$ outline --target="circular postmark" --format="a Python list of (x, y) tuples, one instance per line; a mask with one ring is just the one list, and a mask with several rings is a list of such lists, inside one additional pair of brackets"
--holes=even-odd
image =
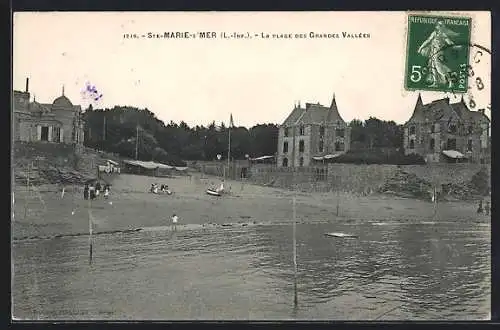
[(90, 82), (86, 82), (85, 87), (81, 89), (82, 105), (86, 108), (92, 105), (93, 107), (98, 106), (99, 106), (103, 96), (103, 94), (97, 89), (95, 85), (90, 84)]
[(444, 93), (452, 100), (463, 100), (470, 110), (482, 110), (487, 111), (490, 115), (491, 109), (491, 51), (486, 47), (476, 44), (471, 43), (469, 44), (458, 44), (446, 46), (439, 50), (434, 56), (437, 56), (439, 61), (445, 64), (456, 56), (456, 51), (457, 47), (469, 47), (469, 57), (468, 64), (462, 64), (455, 70), (451, 70), (446, 73), (446, 78), (451, 87), (449, 92)]

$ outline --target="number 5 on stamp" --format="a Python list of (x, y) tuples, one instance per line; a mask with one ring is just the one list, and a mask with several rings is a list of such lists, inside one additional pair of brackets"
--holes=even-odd
[(405, 74), (405, 89), (410, 90), (420, 90), (465, 93), (468, 88), (468, 77), (469, 49), (471, 30), (471, 19), (462, 17), (425, 16), (420, 15), (408, 15), (408, 25)]

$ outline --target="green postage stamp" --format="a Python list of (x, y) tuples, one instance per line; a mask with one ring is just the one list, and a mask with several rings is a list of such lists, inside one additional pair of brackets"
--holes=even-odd
[(405, 84), (406, 90), (420, 90), (462, 93), (467, 92), (468, 86), (469, 50), (471, 31), (471, 19), (464, 17), (454, 17), (415, 15), (409, 14), (408, 19), (407, 46), (406, 55)]

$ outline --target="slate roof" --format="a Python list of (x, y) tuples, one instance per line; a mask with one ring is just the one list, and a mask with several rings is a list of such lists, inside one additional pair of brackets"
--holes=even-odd
[(345, 122), (340, 115), (334, 98), (333, 97), (331, 106), (327, 107), (320, 104), (306, 103), (305, 108), (295, 107), (290, 114), (282, 124), (284, 126), (288, 126), (300, 124), (312, 124), (331, 123), (335, 123), (339, 121), (344, 124)]
[(285, 120), (282, 125), (293, 125), (297, 120), (303, 113), (304, 109), (295, 107), (290, 114)]
[(29, 106), (29, 110), (32, 112), (39, 112), (50, 113), (51, 111), (51, 104), (44, 104), (34, 101), (35, 102), (30, 102)]
[(68, 108), (72, 108), (73, 106), (73, 105), (69, 99), (66, 96), (62, 95), (55, 99), (52, 104), (53, 106), (54, 107), (67, 109)]
[(463, 99), (456, 103), (450, 103), (448, 98), (436, 100), (424, 105), (419, 94), (412, 116), (405, 125), (412, 123), (432, 122), (439, 121), (449, 121), (457, 117), (461, 121), (490, 121), (488, 117), (485, 114), (478, 111), (472, 111), (468, 108)]

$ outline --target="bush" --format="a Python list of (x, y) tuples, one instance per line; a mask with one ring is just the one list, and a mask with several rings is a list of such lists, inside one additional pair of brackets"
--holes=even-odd
[(488, 195), (490, 187), (490, 184), (489, 179), (490, 181), (488, 170), (484, 167), (477, 172), (477, 173), (472, 176), (470, 184), (472, 188), (473, 188), (479, 193), (482, 195)]

